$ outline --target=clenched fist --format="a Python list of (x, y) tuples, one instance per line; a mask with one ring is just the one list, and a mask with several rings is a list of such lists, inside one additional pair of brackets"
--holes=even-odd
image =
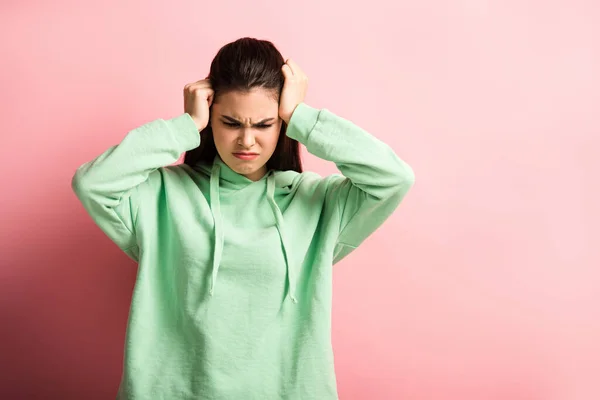
[(204, 79), (193, 83), (186, 84), (184, 88), (184, 112), (189, 114), (197, 125), (199, 131), (203, 130), (208, 124), (210, 113), (209, 109), (214, 99), (214, 91), (208, 79)]
[(279, 110), (279, 115), (282, 120), (289, 124), (292, 115), (297, 105), (304, 101), (308, 85), (308, 77), (293, 60), (288, 59), (282, 67), (282, 71), (284, 75), (285, 79), (280, 99)]

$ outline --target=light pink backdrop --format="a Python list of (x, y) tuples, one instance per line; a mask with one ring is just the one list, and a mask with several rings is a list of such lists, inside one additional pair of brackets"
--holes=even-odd
[[(418, 182), (394, 217), (335, 271), (333, 338), (341, 399), (530, 400), (592, 400), (600, 398), (600, 263), (598, 227), (600, 223), (600, 7), (598, 1), (470, 0), (372, 1), (353, 6), (347, 1), (211, 1), (60, 1), (3, 1), (0, 6), (0, 106), (2, 195), (0, 201), (0, 399), (113, 399), (120, 376), (123, 339), (135, 267), (93, 224), (70, 191), (70, 179), (76, 167), (122, 139), (128, 130), (157, 118), (169, 118), (182, 112), (182, 85), (204, 77), (218, 47), (243, 35), (273, 40), (287, 57), (293, 57), (311, 77), (307, 104), (329, 109), (354, 121), (391, 145), (415, 170)], [(335, 167), (307, 155), (305, 166), (327, 175)]]

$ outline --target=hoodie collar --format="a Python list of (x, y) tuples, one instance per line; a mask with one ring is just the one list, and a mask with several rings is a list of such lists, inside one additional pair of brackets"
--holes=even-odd
[[(233, 170), (217, 155), (213, 162), (213, 167), (217, 164), (220, 168), (220, 174), (221, 186), (232, 186), (236, 188), (242, 188), (255, 182), (250, 179), (245, 176), (238, 173)], [(257, 181), (258, 182), (267, 179), (268, 171), (263, 177)]]
[[(198, 166), (203, 170), (210, 173), (210, 207), (213, 215), (214, 227), (214, 240), (212, 269), (209, 293), (212, 298), (218, 278), (218, 273), (221, 261), (224, 244), (223, 222), (220, 208), (220, 188), (240, 189), (255, 182), (234, 171), (216, 155), (212, 166)], [(272, 211), (275, 225), (278, 231), (285, 261), (288, 292), (288, 296), (293, 302), (297, 303), (295, 292), (296, 283), (295, 268), (290, 267), (290, 236), (285, 227), (282, 214), (275, 200), (275, 188), (289, 186), (293, 175), (285, 172), (279, 173), (271, 169), (258, 181), (267, 180), (266, 196)]]

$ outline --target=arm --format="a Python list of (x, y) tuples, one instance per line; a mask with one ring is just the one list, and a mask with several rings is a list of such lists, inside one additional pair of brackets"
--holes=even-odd
[(99, 227), (124, 251), (136, 261), (138, 257), (138, 251), (135, 230), (135, 222), (138, 208), (142, 202), (140, 187), (156, 169), (176, 162), (182, 153), (199, 146), (200, 138), (197, 126), (189, 114), (185, 113), (169, 120), (158, 119), (141, 126), (129, 132), (120, 144), (110, 148), (94, 159), (80, 166), (72, 178), (72, 188), (88, 213)]
[(339, 234), (334, 256), (334, 263), (338, 262), (358, 246), (381, 225), (395, 210), (414, 183), (414, 173), (410, 166), (398, 157), (389, 146), (349, 121), (337, 116), (325, 109), (317, 110), (301, 102), (294, 111), (287, 129), (287, 135), (305, 145), (310, 153), (318, 157), (335, 163), (343, 176), (336, 175), (330, 180), (326, 202), (334, 204), (339, 209), (340, 219)]

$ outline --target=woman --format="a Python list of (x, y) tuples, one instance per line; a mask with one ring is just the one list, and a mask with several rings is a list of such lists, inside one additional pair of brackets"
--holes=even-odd
[[(123, 373), (118, 399), (311, 399), (324, 400), (337, 398), (330, 332), (332, 285), (332, 265), (344, 258), (391, 215), (414, 182), (413, 170), (393, 153), (392, 149), (349, 121), (324, 109), (318, 110), (304, 103), (308, 78), (293, 60), (285, 60), (271, 42), (244, 37), (223, 47), (212, 62), (208, 79), (184, 86), (184, 113), (169, 120), (158, 119), (130, 131), (121, 143), (78, 168), (71, 186), (95, 222), (122, 250), (139, 263), (127, 331)], [(325, 178), (301, 170), (299, 142), (314, 155), (335, 163), (343, 175), (336, 174)], [(184, 164), (173, 165), (185, 151)]]

